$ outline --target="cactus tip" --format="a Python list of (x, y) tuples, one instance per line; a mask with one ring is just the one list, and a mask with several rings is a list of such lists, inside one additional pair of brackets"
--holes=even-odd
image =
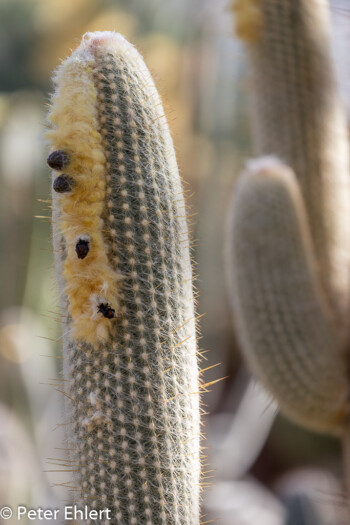
[(233, 0), (231, 7), (235, 15), (235, 31), (238, 37), (248, 43), (252, 43), (258, 40), (261, 32), (263, 21), (260, 5), (262, 0)]

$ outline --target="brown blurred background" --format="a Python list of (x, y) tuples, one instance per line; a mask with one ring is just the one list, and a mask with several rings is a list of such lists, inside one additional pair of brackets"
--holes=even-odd
[[(189, 215), (200, 314), (205, 313), (201, 320), (200, 347), (205, 350), (202, 368), (222, 363), (205, 374), (206, 381), (228, 377), (214, 385), (202, 397), (208, 414), (204, 423), (209, 466), (205, 470), (213, 470), (206, 481), (203, 502), (203, 521), (227, 525), (296, 525), (333, 524), (341, 490), (339, 482), (341, 460), (338, 442), (297, 428), (278, 415), (272, 402), (250, 378), (242, 363), (235, 341), (225, 278), (226, 207), (235, 176), (250, 152), (249, 112), (243, 50), (233, 34), (233, 17), (226, 0), (0, 0), (0, 369), (0, 506), (21, 504), (55, 508), (68, 498), (64, 485), (68, 475), (61, 451), (65, 420), (61, 410), (62, 395), (59, 312), (51, 246), (49, 170), (46, 166), (45, 114), (51, 88), (50, 73), (79, 41), (84, 31), (115, 30), (134, 43), (142, 53), (163, 98), (177, 153), (180, 169), (188, 195)], [(341, 37), (348, 33), (349, 11), (345, 2), (338, 0), (333, 3), (333, 20), (338, 30), (335, 46), (343, 92), (347, 94), (345, 69), (349, 54)]]

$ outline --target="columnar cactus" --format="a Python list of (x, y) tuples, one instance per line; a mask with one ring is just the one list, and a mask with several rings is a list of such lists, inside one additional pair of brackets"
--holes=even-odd
[(53, 237), (64, 324), (64, 379), (67, 386), (68, 446), (74, 479), (72, 483), (77, 504), (98, 510), (111, 509), (111, 520), (101, 513), (96, 523), (164, 525), (199, 524), (199, 415), (195, 325), (192, 290), (192, 281), (184, 201), (173, 146), (158, 94), (144, 62), (134, 47), (118, 34), (106, 32), (84, 34), (81, 44), (58, 69), (54, 78), (55, 90), (49, 115), (51, 127), (47, 134), (52, 148), (47, 162), (53, 169)]
[[(341, 105), (334, 74), (330, 51), (327, 3), (319, 0), (248, 0), (245, 10), (250, 3), (258, 4), (261, 18), (254, 42), (249, 41), (247, 47), (251, 78), (252, 120), (255, 155), (276, 154), (293, 168), (300, 184), (308, 216), (318, 263), (318, 269), (324, 290), (340, 325), (347, 319), (349, 314), (350, 262), (350, 249), (344, 249), (344, 239), (350, 238), (349, 153), (345, 113)], [(241, 11), (236, 11), (238, 24)], [(251, 23), (256, 26), (256, 13)], [(243, 9), (245, 20), (247, 16)]]
[[(246, 41), (252, 96), (253, 141), (256, 154), (264, 156), (248, 164), (235, 186), (231, 215), (231, 268), (233, 304), (238, 335), (251, 368), (275, 397), (286, 414), (303, 425), (321, 431), (341, 434), (347, 424), (349, 383), (346, 347), (349, 342), (350, 257), (350, 200), (349, 149), (345, 118), (336, 88), (329, 48), (326, 2), (318, 0), (249, 0), (245, 3), (235, 0), (235, 11), (240, 34)], [(256, 30), (254, 38), (249, 28), (249, 15)]]
[(231, 260), (235, 321), (245, 355), (252, 370), (276, 397), (285, 413), (303, 425), (322, 431), (338, 433), (346, 419), (346, 396), (347, 388), (345, 364), (342, 359), (340, 342), (331, 320), (323, 291), (317, 278), (316, 263), (304, 205), (296, 178), (291, 169), (274, 157), (264, 157), (254, 161), (250, 161), (236, 183), (232, 205), (230, 222)]

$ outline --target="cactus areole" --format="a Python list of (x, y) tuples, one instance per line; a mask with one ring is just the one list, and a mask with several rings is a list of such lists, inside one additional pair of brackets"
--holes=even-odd
[(47, 134), (52, 149), (47, 162), (53, 170), (53, 238), (63, 320), (65, 398), (67, 415), (67, 447), (70, 451), (74, 503), (97, 510), (111, 509), (110, 521), (89, 521), (96, 523), (162, 525), (199, 524), (199, 411), (195, 324), (192, 289), (192, 276), (183, 195), (173, 147), (159, 97), (149, 72), (137, 51), (121, 35), (105, 32), (85, 34), (78, 48), (59, 67), (54, 76), (55, 90), (49, 115), (50, 129)]

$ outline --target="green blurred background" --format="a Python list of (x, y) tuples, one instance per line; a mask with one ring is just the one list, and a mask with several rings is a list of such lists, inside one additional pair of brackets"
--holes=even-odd
[(203, 521), (227, 525), (293, 525), (334, 524), (333, 504), (340, 500), (340, 454), (337, 442), (303, 431), (277, 415), (272, 403), (250, 379), (242, 363), (235, 340), (225, 279), (226, 208), (235, 176), (250, 152), (249, 111), (243, 49), (233, 35), (233, 16), (225, 0), (0, 0), (0, 317), (0, 506), (22, 504), (54, 508), (70, 500), (66, 485), (69, 475), (62, 449), (65, 421), (61, 406), (65, 388), (60, 375), (61, 361), (60, 322), (51, 243), (49, 171), (45, 162), (47, 152), (44, 137), (52, 71), (79, 42), (83, 32), (97, 30), (116, 30), (138, 47), (151, 71), (164, 102), (188, 199), (188, 211), (197, 279), (198, 311), (202, 314), (200, 346), (204, 353), (202, 369), (221, 363), (207, 372), (205, 377), (208, 382), (226, 376), (202, 396), (207, 413), (203, 425), (208, 456), (203, 504)]

